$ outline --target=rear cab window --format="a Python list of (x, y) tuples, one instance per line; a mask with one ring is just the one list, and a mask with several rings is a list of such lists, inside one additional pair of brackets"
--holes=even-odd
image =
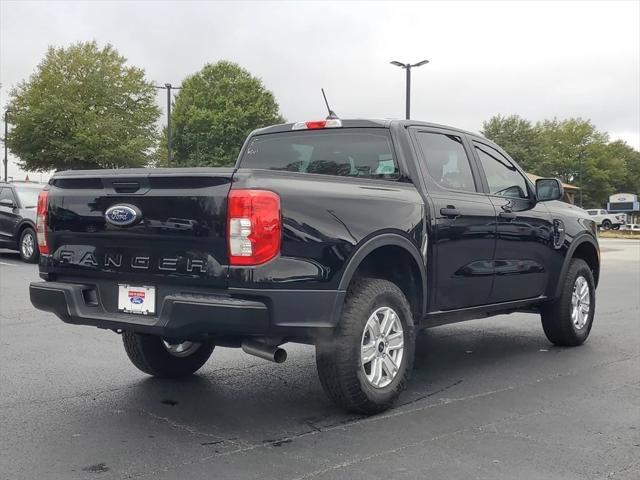
[(241, 157), (239, 164), (239, 168), (260, 169), (361, 178), (395, 180), (399, 178), (399, 170), (393, 148), (389, 130), (384, 128), (347, 128), (343, 129), (330, 129), (308, 130), (258, 135), (251, 138)]

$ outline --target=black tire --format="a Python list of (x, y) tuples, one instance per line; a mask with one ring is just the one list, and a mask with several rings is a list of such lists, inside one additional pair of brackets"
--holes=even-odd
[(203, 343), (191, 354), (181, 357), (173, 355), (164, 345), (161, 337), (130, 332), (123, 332), (122, 337), (125, 350), (130, 360), (139, 370), (150, 375), (165, 378), (176, 378), (191, 375), (204, 365), (211, 355), (214, 348), (213, 343)]
[(620, 228), (620, 224), (615, 224), (617, 225), (613, 225), (611, 228), (614, 230), (619, 230)]
[(610, 221), (608, 220), (604, 220), (601, 225), (601, 228), (604, 230), (608, 230), (610, 229), (612, 225)]
[[(415, 330), (410, 305), (401, 290), (392, 282), (381, 279), (364, 278), (353, 283), (347, 294), (340, 322), (329, 337), (318, 340), (316, 347), (316, 362), (320, 381), (326, 393), (335, 403), (349, 411), (357, 413), (370, 414), (378, 413), (389, 408), (405, 388), (413, 366), (415, 347)], [(361, 362), (361, 347), (366, 324), (370, 317), (378, 308), (389, 307), (396, 313), (402, 325), (404, 350), (397, 372), (388, 385), (375, 388), (367, 379), (365, 368)]]
[[(26, 263), (34, 263), (38, 262), (39, 256), (39, 252), (37, 240), (35, 231), (31, 227), (27, 227), (21, 232), (18, 245), (18, 249), (19, 251), (21, 260)], [(25, 242), (29, 241), (29, 238), (31, 243), (31, 249), (30, 254), (27, 247), (25, 247)]]
[[(586, 341), (592, 328), (596, 304), (595, 287), (592, 271), (584, 260), (577, 258), (572, 259), (562, 285), (561, 293), (558, 299), (543, 309), (541, 317), (543, 329), (549, 341), (558, 346), (578, 346)], [(590, 301), (589, 311), (586, 322), (582, 328), (577, 328), (572, 319), (572, 299), (574, 286), (579, 275), (584, 278), (588, 286)]]

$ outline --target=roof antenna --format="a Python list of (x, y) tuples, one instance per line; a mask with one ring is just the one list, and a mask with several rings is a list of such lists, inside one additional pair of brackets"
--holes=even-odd
[(333, 110), (332, 111), (327, 100), (327, 98), (323, 88), (321, 88), (322, 93), (329, 115), (325, 118), (330, 119), (337, 119), (339, 118)]

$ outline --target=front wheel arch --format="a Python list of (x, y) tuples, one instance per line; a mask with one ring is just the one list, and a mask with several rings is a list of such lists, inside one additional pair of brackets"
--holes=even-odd
[(558, 298), (561, 294), (563, 281), (567, 274), (572, 258), (580, 258), (584, 260), (592, 271), (596, 288), (599, 280), (600, 268), (600, 256), (598, 244), (590, 235), (585, 234), (573, 240), (565, 257), (561, 271), (558, 280), (558, 284), (556, 288), (554, 298)]

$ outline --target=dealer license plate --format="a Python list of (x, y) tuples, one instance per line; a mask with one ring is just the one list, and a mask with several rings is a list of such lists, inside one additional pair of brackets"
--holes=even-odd
[(125, 284), (119, 284), (118, 303), (118, 310), (127, 313), (147, 315), (151, 315), (155, 313), (155, 303), (156, 296), (155, 287), (151, 286), (137, 286)]

